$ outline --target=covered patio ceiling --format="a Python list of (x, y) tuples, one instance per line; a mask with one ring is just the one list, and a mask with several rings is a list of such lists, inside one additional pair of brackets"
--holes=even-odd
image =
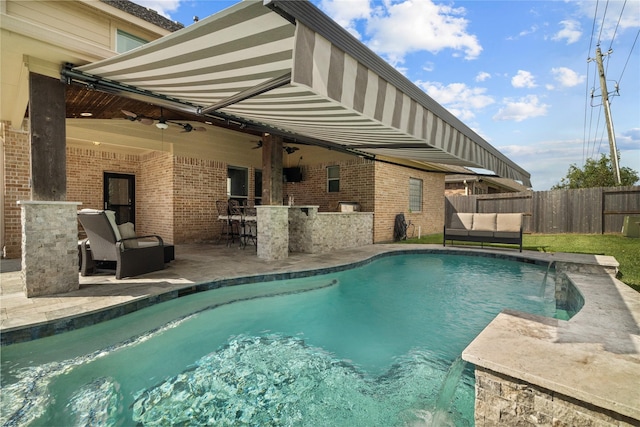
[(102, 61), (64, 70), (67, 81), (80, 81), (92, 87), (136, 99), (154, 99), (173, 109), (201, 117), (232, 118), (243, 124), (262, 126), (311, 141), (317, 141), (373, 156), (379, 155), (425, 162), (450, 164), (487, 169), (502, 177), (517, 180), (530, 187), (530, 175), (441, 106), (308, 1), (244, 1), (181, 30), (129, 52)]

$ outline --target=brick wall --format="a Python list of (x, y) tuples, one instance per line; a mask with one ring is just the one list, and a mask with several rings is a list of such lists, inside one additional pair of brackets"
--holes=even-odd
[[(289, 194), (294, 196), (296, 205), (318, 205), (320, 212), (335, 212), (339, 201), (355, 201), (360, 203), (362, 212), (375, 212), (374, 221), (374, 243), (393, 241), (395, 214), (404, 213), (407, 221), (414, 223), (416, 236), (420, 227), (422, 235), (441, 232), (444, 224), (444, 174), (424, 172), (381, 162), (375, 162), (360, 158), (356, 158), (352, 160), (334, 163), (326, 163), (302, 167), (303, 181), (298, 183), (284, 183), (285, 200)], [(409, 177), (423, 180), (423, 211), (409, 213)], [(328, 194), (326, 169), (330, 165), (340, 165), (340, 192)]]
[[(302, 168), (303, 181), (296, 183), (284, 183), (283, 194), (286, 202), (288, 195), (293, 195), (295, 199), (295, 205), (319, 205), (319, 212), (336, 212), (339, 201), (354, 201), (360, 203), (362, 212), (372, 212), (374, 207), (373, 201), (374, 187), (374, 165), (372, 161), (360, 158), (356, 158), (347, 161), (330, 163), (322, 163)], [(333, 193), (327, 192), (327, 175), (326, 168), (330, 165), (340, 165), (340, 191)]]
[[(80, 208), (103, 209), (103, 192), (104, 172), (110, 172), (137, 175), (139, 170), (140, 160), (139, 155), (117, 153), (97, 148), (68, 147), (66, 151), (67, 157), (67, 201), (82, 201)], [(138, 188), (136, 188), (136, 195), (138, 194)], [(136, 187), (138, 183), (136, 179)]]
[[(400, 213), (404, 213), (406, 222), (411, 222), (414, 226), (416, 237), (420, 227), (422, 235), (442, 232), (444, 224), (444, 174), (424, 172), (381, 162), (375, 162), (375, 205), (374, 228), (374, 242), (378, 243), (393, 240), (393, 233), (395, 216)], [(409, 178), (414, 178), (423, 180), (422, 211), (409, 213)]]
[(173, 162), (171, 153), (155, 151), (141, 156), (139, 171), (136, 177), (136, 234), (141, 235), (157, 234), (161, 236), (165, 243), (173, 243), (174, 239), (173, 183)]
[(20, 200), (31, 200), (31, 191), (29, 183), (30, 171), (30, 140), (28, 132), (11, 130), (9, 124), (0, 127), (3, 131), (4, 149), (4, 202), (3, 211), (4, 233), (4, 241), (5, 257), (10, 258), (20, 258), (22, 233), (21, 218), (21, 209), (16, 202)]
[(174, 230), (174, 243), (180, 243), (204, 241), (209, 241), (218, 237), (221, 231), (222, 223), (217, 219), (218, 215), (215, 205), (215, 201), (221, 199), (227, 200), (226, 190), (227, 170), (227, 163), (211, 160), (203, 160), (184, 157), (176, 157), (173, 163), (174, 170), (173, 174), (174, 184), (173, 188)]

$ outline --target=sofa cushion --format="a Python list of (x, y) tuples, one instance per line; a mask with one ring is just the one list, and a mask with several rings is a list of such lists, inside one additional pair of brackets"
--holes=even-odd
[(455, 229), (462, 229), (471, 230), (473, 222), (473, 213), (454, 213), (451, 218), (450, 224), (450, 228)]
[(521, 228), (522, 224), (522, 213), (502, 213), (497, 215), (497, 224), (496, 229), (497, 231), (514, 232), (519, 232)]
[(446, 235), (449, 236), (467, 236), (469, 235), (469, 231), (464, 229), (447, 229), (446, 231)]
[(491, 231), (496, 231), (496, 219), (497, 213), (477, 213), (474, 214), (472, 230)]
[(520, 233), (519, 231), (515, 232), (510, 231), (504, 232), (506, 231), (497, 231), (493, 233), (495, 238), (520, 238)]
[(489, 230), (472, 230), (470, 231), (469, 232), (469, 236), (474, 237), (484, 237), (491, 238), (494, 236), (494, 232)]
[[(122, 239), (132, 238), (136, 237), (135, 229), (133, 223), (129, 222), (121, 224), (117, 227), (120, 233)], [(128, 249), (135, 248), (139, 246), (137, 240), (126, 240), (122, 243), (124, 243), (124, 247)]]

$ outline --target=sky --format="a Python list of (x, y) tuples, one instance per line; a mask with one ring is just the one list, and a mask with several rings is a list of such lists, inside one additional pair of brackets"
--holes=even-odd
[[(640, 1), (573, 0), (499, 1), (477, 0), (454, 1), (414, 0), (311, 0), (314, 4), (509, 158), (530, 173), (533, 189), (539, 191), (548, 190), (566, 176), (571, 164), (582, 167), (587, 159), (610, 153), (596, 57), (597, 45), (601, 47), (617, 148), (620, 154), (620, 166), (640, 171)], [(133, 0), (187, 26), (193, 24), (194, 15), (202, 19), (238, 2), (230, 0)]]

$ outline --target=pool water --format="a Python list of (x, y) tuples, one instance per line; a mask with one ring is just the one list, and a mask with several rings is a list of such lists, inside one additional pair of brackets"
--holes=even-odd
[(9, 426), (98, 425), (397, 426), (430, 425), (473, 426), (474, 384), (473, 369), (460, 360), (460, 353), (499, 312), (506, 308), (552, 317), (556, 314), (552, 280), (546, 280), (546, 267), (492, 258), (430, 254), (388, 256), (351, 270), (301, 279), (233, 286), (186, 296), (90, 327), (2, 349), (2, 395), (0, 424)]

